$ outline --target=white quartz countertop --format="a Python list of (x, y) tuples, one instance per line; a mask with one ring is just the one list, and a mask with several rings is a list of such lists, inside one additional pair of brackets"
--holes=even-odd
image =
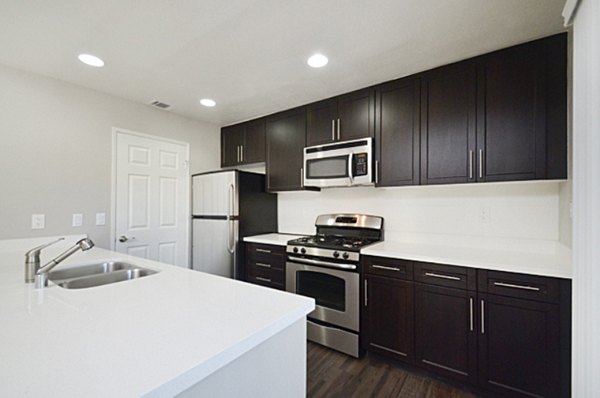
[(361, 255), (368, 255), (460, 266), (500, 271), (512, 272), (570, 279), (572, 275), (571, 258), (571, 249), (559, 243), (546, 245), (543, 249), (527, 250), (523, 248), (497, 247), (480, 247), (461, 244), (453, 245), (385, 241), (367, 247), (361, 250)]
[(245, 237), (243, 241), (248, 242), (266, 244), (275, 245), (286, 246), (289, 240), (297, 239), (306, 235), (283, 234), (279, 233), (270, 233), (272, 234), (267, 234)]
[[(108, 260), (120, 260), (161, 272), (140, 279), (85, 289), (64, 289), (51, 283), (44, 290), (35, 290), (33, 284), (24, 284), (24, 250), (16, 244), (14, 251), (0, 244), (0, 396), (14, 397), (27, 396), (172, 396), (186, 389), (302, 318), (314, 309), (314, 300), (296, 295), (96, 248), (75, 254), (56, 269)], [(42, 253), (42, 263), (51, 259), (70, 245), (65, 243), (47, 248)]]

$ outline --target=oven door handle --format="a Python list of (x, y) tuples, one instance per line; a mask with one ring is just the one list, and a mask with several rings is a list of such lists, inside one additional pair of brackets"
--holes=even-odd
[(288, 256), (288, 260), (298, 263), (310, 265), (319, 265), (329, 267), (342, 269), (349, 270), (356, 270), (357, 268), (356, 264), (341, 263), (337, 263), (319, 260), (309, 259), (296, 257), (292, 256)]

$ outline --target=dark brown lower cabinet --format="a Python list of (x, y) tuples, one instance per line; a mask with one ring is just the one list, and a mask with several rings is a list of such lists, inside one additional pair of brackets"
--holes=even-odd
[(479, 383), (482, 387), (512, 396), (549, 397), (560, 397), (560, 335), (559, 306), (555, 304), (491, 295), (479, 295), (478, 310), (482, 318), (479, 330)]
[(363, 341), (366, 349), (388, 355), (406, 362), (412, 363), (414, 359), (413, 328), (413, 283), (397, 279), (377, 276), (367, 275), (365, 279), (365, 300), (364, 305), (367, 315), (365, 320), (366, 330)]
[(398, 259), (363, 256), (361, 265), (364, 272), (362, 331), (362, 348), (416, 365), (425, 370), (481, 388), (483, 396), (536, 397), (570, 397), (571, 347), (571, 282), (564, 279), (427, 263)]
[(415, 284), (415, 343), (416, 361), (420, 366), (432, 371), (466, 382), (477, 383), (477, 336), (474, 306), (476, 305), (476, 292), (421, 284)]

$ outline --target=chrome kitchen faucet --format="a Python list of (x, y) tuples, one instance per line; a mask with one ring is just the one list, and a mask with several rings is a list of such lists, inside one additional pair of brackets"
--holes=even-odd
[(35, 289), (42, 289), (47, 286), (48, 274), (53, 268), (79, 250), (86, 251), (94, 247), (94, 244), (92, 240), (88, 238), (85, 238), (80, 240), (73, 246), (46, 264), (36, 272), (35, 277)]
[(36, 247), (28, 251), (25, 255), (25, 283), (33, 283), (35, 275), (40, 267), (40, 255), (42, 250), (47, 247), (65, 239), (66, 238), (62, 237), (56, 240)]

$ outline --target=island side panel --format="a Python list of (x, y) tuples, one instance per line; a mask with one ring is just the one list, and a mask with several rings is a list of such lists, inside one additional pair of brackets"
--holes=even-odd
[(178, 398), (197, 397), (225, 398), (234, 397), (274, 397), (302, 398), (306, 396), (306, 319), (304, 317), (293, 324), (188, 389), (177, 395)]

